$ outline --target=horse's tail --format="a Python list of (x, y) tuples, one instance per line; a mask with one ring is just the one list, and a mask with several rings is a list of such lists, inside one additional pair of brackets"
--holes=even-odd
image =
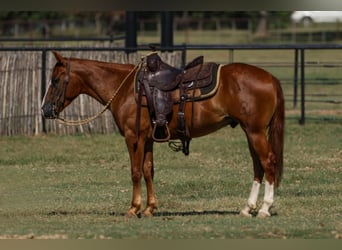
[(283, 156), (284, 140), (285, 106), (285, 102), (283, 92), (279, 81), (277, 80), (276, 88), (277, 92), (277, 104), (276, 109), (269, 125), (268, 134), (269, 142), (273, 151), (275, 155), (275, 186), (279, 186), (282, 177), (283, 169)]

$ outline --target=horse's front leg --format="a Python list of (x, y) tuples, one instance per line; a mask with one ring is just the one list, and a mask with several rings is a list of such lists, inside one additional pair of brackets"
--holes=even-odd
[(153, 153), (153, 140), (148, 140), (145, 145), (145, 152), (143, 168), (144, 179), (146, 184), (147, 194), (147, 204), (145, 209), (142, 214), (150, 218), (153, 214), (153, 210), (157, 209), (157, 201), (154, 190), (153, 183), (154, 172)]
[(142, 190), (141, 185), (142, 173), (144, 158), (144, 146), (145, 142), (141, 138), (136, 144), (134, 135), (131, 137), (126, 137), (126, 143), (128, 148), (131, 164), (131, 176), (133, 187), (131, 206), (127, 213), (127, 217), (136, 217), (139, 212), (141, 208), (142, 198)]

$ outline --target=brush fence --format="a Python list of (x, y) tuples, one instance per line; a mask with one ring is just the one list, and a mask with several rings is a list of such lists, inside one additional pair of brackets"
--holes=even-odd
[[(87, 124), (78, 126), (68, 126), (60, 124), (54, 120), (47, 120), (43, 121), (41, 114), (42, 88), (41, 74), (42, 70), (41, 51), (35, 51), (31, 52), (25, 51), (2, 51), (0, 54), (0, 135), (37, 135), (43, 132), (43, 122), (45, 122), (45, 129), (47, 133), (64, 134), (87, 133), (111, 133), (117, 130), (114, 120), (111, 114), (108, 110), (95, 120)], [(120, 63), (129, 63), (136, 64), (140, 62), (142, 56), (149, 52), (144, 52), (132, 53), (127, 56), (125, 52), (111, 51), (66, 51), (61, 53), (66, 57), (74, 57)], [(61, 115), (66, 118), (74, 120), (87, 118), (96, 114), (102, 110), (103, 106), (89, 96), (81, 95), (73, 101), (74, 102), (63, 111)], [(181, 56), (179, 52), (166, 52), (161, 54), (162, 59), (171, 65), (179, 67), (181, 64)], [(50, 78), (52, 70), (56, 61), (52, 53), (48, 52), (46, 62), (46, 78), (48, 82)]]

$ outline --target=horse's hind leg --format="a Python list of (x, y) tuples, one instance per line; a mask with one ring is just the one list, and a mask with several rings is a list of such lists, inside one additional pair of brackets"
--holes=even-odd
[(273, 203), (274, 199), (274, 192), (275, 170), (275, 157), (267, 140), (266, 134), (267, 133), (263, 130), (256, 132), (246, 132), (248, 139), (250, 149), (253, 160), (254, 166), (254, 180), (250, 196), (247, 203), (247, 207), (240, 212), (244, 215), (248, 214), (251, 210), (256, 208), (256, 202), (259, 191), (260, 185), (262, 181), (263, 176), (264, 172), (266, 176), (265, 192), (264, 197), (264, 202), (261, 208), (258, 213), (258, 217), (266, 217), (270, 216), (269, 210)]
[(251, 211), (255, 210), (257, 207), (256, 202), (257, 204), (257, 199), (259, 194), (260, 186), (264, 175), (264, 171), (261, 165), (259, 158), (254, 150), (254, 149), (249, 140), (248, 141), (249, 148), (253, 162), (254, 175), (254, 179), (252, 185), (252, 186), (249, 197), (247, 201), (247, 204), (245, 208), (241, 210), (240, 214), (243, 216), (247, 217), (251, 217)]

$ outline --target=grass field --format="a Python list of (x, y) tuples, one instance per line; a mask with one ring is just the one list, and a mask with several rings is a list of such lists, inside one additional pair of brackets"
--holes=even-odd
[(155, 186), (160, 207), (152, 219), (126, 219), (125, 214), (130, 204), (131, 192), (130, 170), (128, 157), (123, 138), (118, 135), (87, 135), (65, 136), (48, 135), (33, 137), (0, 137), (0, 238), (133, 238), (146, 239), (215, 238), (342, 238), (342, 137), (342, 125), (334, 123), (316, 123), (312, 122), (302, 126), (291, 120), (287, 120), (285, 148), (285, 172), (282, 184), (276, 193), (276, 199), (272, 217), (267, 219), (249, 218), (242, 218), (238, 215), (239, 209), (245, 205), (252, 179), (252, 168), (245, 138), (240, 128), (225, 128), (211, 135), (193, 140), (188, 157), (172, 152), (166, 144), (157, 144), (155, 148)]

